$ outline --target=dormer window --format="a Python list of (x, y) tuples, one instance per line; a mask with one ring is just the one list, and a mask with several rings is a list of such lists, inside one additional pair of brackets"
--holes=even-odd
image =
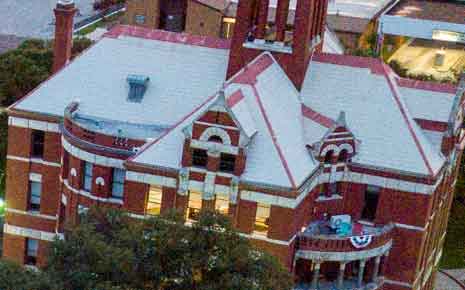
[(193, 166), (200, 167), (206, 167), (207, 165), (208, 157), (207, 152), (206, 150), (198, 149), (193, 149), (192, 154), (192, 162)]
[(211, 136), (208, 140), (209, 142), (222, 143), (223, 143), (223, 142), (222, 138), (216, 135)]
[(330, 164), (332, 161), (332, 159), (334, 151), (333, 150), (329, 150), (326, 154), (324, 159), (324, 163), (326, 164)]
[(127, 81), (129, 85), (128, 101), (132, 102), (139, 103), (141, 102), (147, 89), (149, 81), (149, 77), (141, 75), (130, 75), (127, 77)]
[(231, 154), (222, 153), (220, 157), (220, 166), (219, 170), (223, 172), (227, 172), (231, 173), (234, 172), (235, 166), (236, 156)]
[(348, 159), (348, 151), (345, 149), (344, 149), (340, 151), (338, 158), (338, 162), (346, 162)]

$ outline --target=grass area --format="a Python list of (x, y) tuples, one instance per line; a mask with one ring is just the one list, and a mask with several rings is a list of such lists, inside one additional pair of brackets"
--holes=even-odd
[(110, 24), (117, 22), (121, 19), (120, 18), (124, 16), (124, 11), (120, 11), (108, 17), (103, 18), (99, 21), (83, 29), (80, 30), (75, 34), (80, 36), (84, 36), (95, 31), (98, 28), (102, 27), (106, 27)]
[(465, 170), (462, 166), (455, 190), (455, 199), (451, 209), (444, 249), (443, 256), (440, 263), (440, 268), (447, 269), (465, 268), (465, 174)]

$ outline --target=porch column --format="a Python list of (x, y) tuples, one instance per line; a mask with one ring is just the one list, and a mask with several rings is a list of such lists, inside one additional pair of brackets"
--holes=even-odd
[(376, 283), (378, 279), (378, 278), (380, 267), (381, 256), (377, 256), (375, 259), (375, 261), (374, 266), (372, 279), (374, 283)]
[(256, 38), (264, 41), (266, 32), (266, 26), (268, 22), (268, 18), (269, 0), (259, 0), (258, 22), (257, 29), (255, 36)]
[(359, 265), (358, 279), (357, 283), (357, 287), (362, 287), (363, 280), (365, 267), (366, 261), (367, 260), (360, 260)]
[(384, 252), (382, 263), (381, 262), (380, 267), (379, 274), (377, 275), (384, 276), (385, 274), (385, 272), (387, 265), (389, 253), (389, 251), (388, 250), (385, 254)]
[(346, 266), (346, 262), (340, 262), (340, 266), (337, 281), (337, 285), (338, 289), (342, 289), (343, 285), (344, 275)]
[(315, 265), (314, 266), (313, 278), (312, 279), (311, 289), (314, 290), (318, 289), (319, 272), (320, 272), (321, 261), (314, 261)]
[(279, 0), (278, 3), (276, 11), (276, 17), (275, 21), (276, 25), (276, 41), (280, 42), (284, 42), (288, 16), (289, 11), (289, 7), (290, 1), (288, 0)]

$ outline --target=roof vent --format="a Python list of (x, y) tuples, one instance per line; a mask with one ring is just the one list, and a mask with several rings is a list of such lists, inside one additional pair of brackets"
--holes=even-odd
[(128, 75), (127, 80), (129, 87), (128, 101), (133, 102), (140, 103), (142, 100), (145, 93), (147, 89), (148, 83), (150, 79), (149, 77), (141, 75)]

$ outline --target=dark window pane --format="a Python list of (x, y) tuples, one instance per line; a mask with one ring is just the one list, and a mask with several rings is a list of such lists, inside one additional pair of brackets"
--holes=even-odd
[(235, 155), (230, 154), (226, 154), (222, 153), (221, 155), (220, 164), (220, 171), (227, 172), (234, 172), (236, 157)]
[(32, 153), (31, 151), (32, 157), (38, 158), (42, 158), (44, 153), (44, 145), (45, 133), (42, 131), (37, 130), (33, 130), (32, 133)]
[(368, 186), (365, 193), (365, 203), (364, 207), (362, 211), (362, 216), (361, 218), (365, 220), (372, 221), (374, 220), (376, 216), (376, 212), (378, 204), (379, 198), (379, 188), (377, 187), (372, 186)]
[(117, 168), (116, 167), (113, 171), (112, 193), (112, 197), (120, 199), (123, 199), (124, 189), (125, 170)]
[(29, 203), (29, 209), (31, 210), (38, 211), (40, 210), (41, 192), (41, 184), (40, 182), (30, 181), (29, 187), (30, 192)]
[(192, 162), (194, 166), (201, 167), (205, 167), (207, 166), (208, 156), (206, 150), (196, 149), (194, 149), (192, 155)]

